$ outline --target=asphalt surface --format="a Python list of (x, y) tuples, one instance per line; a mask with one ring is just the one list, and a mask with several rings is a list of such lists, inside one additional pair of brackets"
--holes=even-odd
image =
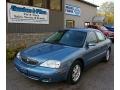
[(68, 84), (64, 82), (54, 83), (49, 84), (47, 83), (43, 83), (39, 81), (37, 81), (31, 80), (25, 77), (15, 70), (14, 65), (11, 63), (7, 64), (6, 77), (6, 89), (9, 90), (114, 90), (114, 50), (112, 47), (111, 59), (108, 63), (102, 62), (99, 63), (95, 65), (83, 73), (81, 78), (80, 82), (75, 85), (68, 85)]

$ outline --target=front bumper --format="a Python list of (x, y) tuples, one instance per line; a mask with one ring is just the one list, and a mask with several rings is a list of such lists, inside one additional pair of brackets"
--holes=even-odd
[(110, 34), (108, 38), (111, 39), (112, 42), (114, 42), (114, 34), (111, 34), (111, 36)]
[(114, 37), (110, 36), (109, 39), (114, 39)]
[(115, 37), (111, 36), (108, 38), (113, 42), (114, 42), (114, 38)]
[(66, 80), (67, 75), (66, 71), (63, 70), (65, 69), (54, 69), (48, 68), (37, 66), (35, 66), (29, 65), (16, 58), (15, 57), (14, 63), (17, 70), (18, 71), (22, 73), (24, 75), (31, 79), (35, 80), (39, 80), (43, 82), (56, 82)]

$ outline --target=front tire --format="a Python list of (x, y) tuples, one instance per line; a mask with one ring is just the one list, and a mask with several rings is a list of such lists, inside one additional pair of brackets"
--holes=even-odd
[(67, 82), (70, 84), (76, 84), (80, 79), (82, 72), (82, 63), (81, 65), (80, 61), (75, 61), (70, 68), (67, 79)]

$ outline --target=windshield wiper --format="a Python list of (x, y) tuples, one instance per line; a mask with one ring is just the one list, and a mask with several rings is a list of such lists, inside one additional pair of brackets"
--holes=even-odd
[(45, 41), (42, 43), (46, 43), (55, 44), (60, 44), (57, 42), (51, 42)]
[(67, 46), (71, 46), (72, 45), (68, 45), (63, 43), (58, 43), (58, 44)]

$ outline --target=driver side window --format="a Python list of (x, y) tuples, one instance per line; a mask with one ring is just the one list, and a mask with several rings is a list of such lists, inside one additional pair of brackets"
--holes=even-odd
[(96, 34), (98, 38), (99, 42), (104, 41), (105, 40), (105, 36), (100, 32), (97, 31)]
[(97, 43), (97, 38), (95, 33), (94, 32), (90, 32), (88, 35), (87, 40), (88, 43)]

